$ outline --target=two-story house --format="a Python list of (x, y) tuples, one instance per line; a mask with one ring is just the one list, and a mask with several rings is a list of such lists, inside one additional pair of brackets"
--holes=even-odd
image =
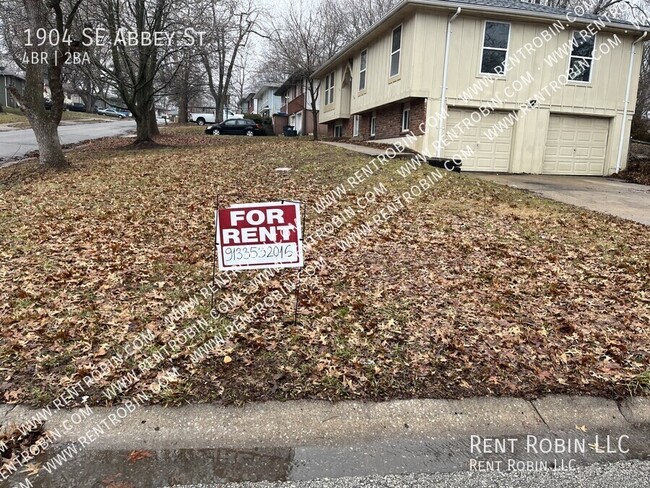
[[(316, 103), (314, 108), (312, 101), (308, 78), (299, 73), (294, 73), (275, 91), (275, 95), (280, 96), (283, 103), (280, 111), (286, 115), (288, 125), (293, 126), (299, 135), (303, 135), (312, 134), (314, 130), (314, 124), (313, 109), (315, 108), (317, 118), (320, 107), (320, 97), (316, 96)], [(327, 127), (319, 127), (320, 132)]]
[(254, 96), (255, 104), (257, 108), (257, 113), (263, 116), (269, 117), (276, 113), (280, 112), (282, 104), (282, 101), (280, 96), (275, 95), (275, 91), (281, 86), (281, 83), (268, 82), (260, 85)]
[(256, 101), (255, 96), (255, 92), (251, 92), (241, 99), (239, 103), (240, 112), (244, 114), (253, 114), (257, 113)]
[(426, 155), (462, 159), (463, 170), (549, 174), (608, 175), (625, 166), (632, 117), (635, 104), (644, 39), (648, 39), (648, 28), (617, 20), (512, 0), (403, 0), (380, 21), (322, 65), (313, 76), (321, 78), (321, 122), (327, 124), (329, 137), (346, 137), (387, 142), (401, 141), (407, 146)]

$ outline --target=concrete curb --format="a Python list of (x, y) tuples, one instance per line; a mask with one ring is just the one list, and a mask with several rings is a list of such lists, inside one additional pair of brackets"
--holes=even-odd
[[(545, 396), (532, 402), (515, 398), (472, 398), (460, 400), (398, 400), (379, 403), (307, 401), (274, 402), (252, 404), (242, 407), (226, 407), (208, 404), (169, 408), (157, 406), (139, 406), (128, 415), (120, 416), (126, 412), (124, 407), (94, 407), (91, 413), (83, 409), (53, 411), (45, 426), (46, 430), (59, 432), (59, 444), (71, 442), (91, 432), (92, 449), (132, 449), (148, 447), (158, 449), (189, 449), (318, 446), (334, 447), (352, 444), (388, 441), (397, 438), (405, 440), (476, 435), (493, 437), (566, 431), (575, 433), (577, 426), (584, 426), (590, 430), (630, 430), (634, 428), (650, 428), (650, 398), (633, 398), (619, 407), (615, 401), (595, 397), (561, 396)], [(38, 411), (21, 406), (0, 405), (3, 431), (28, 420)], [(108, 420), (111, 415), (119, 421), (113, 425)], [(104, 433), (98, 434), (92, 429), (101, 427)]]
[(628, 422), (632, 423), (633, 425), (646, 426), (650, 426), (650, 398), (646, 397), (634, 397), (625, 400), (621, 405), (621, 412)]

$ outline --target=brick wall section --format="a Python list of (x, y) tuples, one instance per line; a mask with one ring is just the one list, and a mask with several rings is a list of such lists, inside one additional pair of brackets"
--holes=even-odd
[[(404, 103), (395, 103), (376, 110), (376, 132), (375, 139), (399, 138), (402, 134), (401, 126), (402, 122), (402, 114)], [(420, 134), (419, 126), (422, 122), (426, 122), (426, 106), (425, 99), (414, 99), (410, 101), (410, 112), (409, 129), (415, 134)], [(372, 114), (368, 114), (369, 121)], [(369, 122), (368, 123), (368, 134), (369, 132)]]
[(353, 127), (352, 126), (353, 122), (351, 117), (350, 119), (340, 119), (333, 121), (327, 123), (327, 137), (334, 138), (334, 127), (337, 125), (342, 125), (342, 138), (352, 138), (352, 131)]
[[(398, 102), (379, 108), (375, 111), (376, 115), (375, 135), (374, 139), (392, 139), (402, 136), (402, 111), (404, 108), (404, 103)], [(426, 123), (427, 113), (427, 106), (424, 98), (417, 98), (410, 101), (411, 109), (411, 114), (409, 120), (409, 128), (413, 133), (417, 135), (421, 134), (419, 127), (422, 122)], [(342, 119), (332, 122), (327, 122), (327, 137), (334, 137), (334, 126), (342, 122), (343, 128), (342, 138), (352, 139), (353, 120), (352, 122), (352, 116), (348, 119)], [(372, 116), (372, 112), (365, 112), (360, 114), (361, 118), (359, 128), (359, 139), (364, 140), (370, 139), (370, 120)]]
[[(399, 138), (403, 134), (401, 128), (404, 103), (400, 102), (378, 108), (375, 112), (376, 114), (376, 134), (373, 139), (382, 139)], [(410, 100), (410, 115), (409, 128), (415, 135), (420, 135), (419, 125), (426, 122), (426, 99), (420, 98)], [(328, 123), (327, 137), (334, 137), (334, 126), (342, 122), (343, 128), (342, 138), (352, 138), (353, 120), (351, 115), (350, 119), (344, 119)], [(372, 112), (366, 112), (360, 115), (360, 135), (359, 139), (364, 140), (370, 139), (370, 124)]]

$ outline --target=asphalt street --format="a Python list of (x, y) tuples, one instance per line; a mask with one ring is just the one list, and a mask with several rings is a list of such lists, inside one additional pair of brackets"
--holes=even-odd
[[(88, 140), (121, 135), (135, 129), (135, 120), (117, 120), (113, 121), (100, 123), (67, 125), (59, 127), (59, 135), (62, 144), (66, 144), (77, 143)], [(0, 165), (4, 160), (19, 158), (30, 152), (38, 149), (35, 136), (32, 129), (25, 129), (0, 132)]]
[(468, 472), (377, 476), (314, 480), (301, 482), (253, 483), (185, 485), (174, 485), (173, 488), (348, 488), (511, 488), (533, 487), (538, 488), (646, 488), (650, 486), (650, 461), (632, 461), (607, 464), (597, 464), (566, 471), (516, 471)]

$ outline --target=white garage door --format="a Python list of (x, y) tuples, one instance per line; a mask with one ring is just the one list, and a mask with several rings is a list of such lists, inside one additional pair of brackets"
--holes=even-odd
[(603, 175), (609, 127), (609, 119), (593, 117), (582, 117), (551, 114), (544, 155), (543, 174), (575, 175)]
[[(465, 154), (462, 158), (462, 171), (493, 171), (508, 172), (510, 165), (510, 157), (513, 129), (512, 121), (508, 119), (510, 112), (494, 112), (465, 128), (463, 124), (463, 119), (471, 119), (472, 110), (450, 109), (446, 124), (449, 143), (444, 150), (444, 157), (450, 157), (471, 151), (470, 155)], [(454, 136), (453, 129), (456, 124), (460, 124)], [(478, 119), (475, 114), (474, 120)]]

